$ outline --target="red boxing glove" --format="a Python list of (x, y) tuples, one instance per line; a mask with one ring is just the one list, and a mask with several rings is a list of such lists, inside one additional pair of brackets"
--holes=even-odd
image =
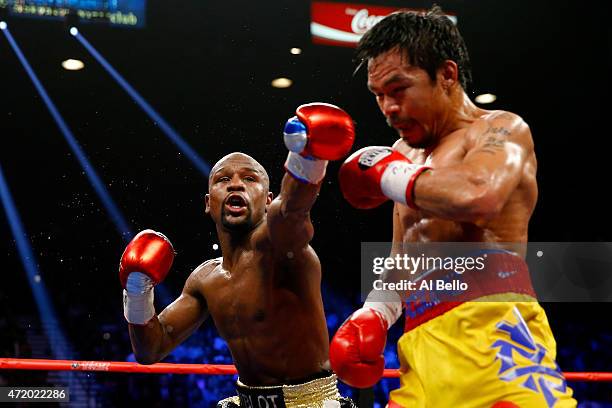
[(305, 157), (310, 157), (322, 160), (338, 160), (344, 157), (349, 153), (355, 138), (353, 121), (347, 113), (337, 106), (325, 103), (311, 103), (297, 107), (296, 116), (290, 119), (285, 126), (285, 143), (288, 149)]
[(355, 137), (353, 120), (345, 111), (334, 105), (323, 103), (312, 103), (299, 106), (296, 111), (296, 115), (287, 121), (284, 131), (284, 138), (285, 144), (290, 151), (285, 167), (294, 177), (301, 181), (316, 184), (324, 177), (327, 160), (338, 160), (347, 155), (351, 148)]
[(363, 148), (352, 154), (342, 165), (339, 174), (340, 188), (346, 200), (353, 206), (360, 209), (370, 209), (380, 205), (389, 199), (417, 210), (413, 197), (414, 184), (418, 176), (424, 171), (431, 168), (427, 166), (414, 164), (401, 153), (385, 146), (372, 146)]
[(129, 323), (143, 325), (147, 323), (155, 314), (153, 299), (153, 287), (165, 279), (171, 267), (175, 254), (171, 243), (163, 234), (150, 230), (144, 230), (136, 235), (128, 245), (121, 257), (119, 275), (121, 283), (124, 288), (124, 316)]
[(378, 311), (368, 308), (363, 308), (356, 311), (337, 331), (330, 345), (330, 362), (333, 370), (344, 383), (357, 388), (369, 388), (378, 382), (382, 377), (384, 370), (385, 362), (383, 354), (386, 341), (388, 324)]
[(122, 286), (126, 288), (129, 274), (133, 272), (139, 272), (149, 277), (154, 285), (159, 283), (164, 280), (168, 273), (173, 262), (175, 253), (172, 245), (168, 239), (162, 234), (152, 230), (148, 229), (140, 232), (133, 238), (126, 248), (121, 258), (119, 273)]

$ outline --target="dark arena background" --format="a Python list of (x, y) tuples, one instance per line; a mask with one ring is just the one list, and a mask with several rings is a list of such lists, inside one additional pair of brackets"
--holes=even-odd
[[(368, 145), (391, 145), (396, 139), (366, 87), (365, 71), (354, 73), (353, 48), (311, 32), (316, 4), (306, 1), (39, 1), (0, 1), (0, 135), (0, 187), (3, 209), (0, 219), (0, 357), (105, 361), (134, 361), (122, 308), (122, 291), (117, 272), (119, 258), (128, 240), (140, 229), (151, 228), (167, 234), (177, 252), (172, 272), (154, 294), (158, 312), (178, 296), (189, 273), (206, 259), (220, 256), (214, 225), (203, 212), (208, 168), (227, 153), (239, 150), (255, 157), (270, 172), (272, 192), (278, 193), (287, 151), (281, 138), (284, 123), (300, 104), (316, 101), (334, 103), (349, 112), (356, 124), (355, 150)], [(539, 200), (530, 224), (530, 242), (612, 242), (609, 190), (611, 174), (609, 157), (612, 38), (609, 2), (456, 0), (438, 2), (445, 12), (454, 15), (470, 51), (474, 81), (469, 96), (492, 92), (498, 99), (482, 108), (510, 110), (522, 116), (531, 127), (538, 161)], [(391, 240), (391, 203), (371, 211), (354, 210), (342, 197), (337, 181), (338, 163), (332, 163), (312, 213), (315, 230), (313, 245), (323, 263), (323, 296), (330, 336), (360, 303), (360, 242)], [(0, 370), (0, 386), (70, 386), (70, 406), (113, 407), (127, 406), (214, 407), (219, 399), (234, 394), (233, 375), (165, 374)], [(612, 372), (612, 307), (609, 302), (544, 303), (557, 342), (559, 364), (562, 371)], [(163, 361), (171, 363), (232, 364), (230, 353), (210, 320)], [(569, 382), (580, 407), (612, 407), (612, 382)], [(360, 407), (385, 407), (389, 391), (399, 385), (398, 379), (384, 379), (372, 390), (356, 390), (342, 384), (341, 392), (352, 395)], [(352, 3), (354, 10), (375, 6), (390, 8), (430, 8), (432, 1), (369, 0), (363, 5)], [(391, 330), (386, 352), (387, 368), (399, 367), (394, 346), (403, 326), (401, 320)], [(83, 70), (65, 70), (61, 62), (70, 59), (83, 61)], [(281, 89), (270, 85), (275, 78), (290, 78), (291, 85)], [(611, 275), (612, 262), (598, 266)]]

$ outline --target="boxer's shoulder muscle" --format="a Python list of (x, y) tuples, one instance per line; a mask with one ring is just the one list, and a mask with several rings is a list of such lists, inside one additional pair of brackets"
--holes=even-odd
[(491, 111), (486, 111), (482, 116), (481, 114), (481, 119), (486, 121), (501, 120), (506, 122), (510, 124), (514, 123), (517, 124), (525, 121), (517, 114), (509, 111), (501, 110), (493, 110)]
[(255, 249), (261, 254), (266, 255), (262, 258), (271, 263), (265, 267), (275, 270), (282, 270), (281, 274), (287, 271), (295, 271), (300, 274), (304, 268), (309, 269), (314, 267), (320, 269), (319, 259), (313, 248), (308, 244), (304, 246), (291, 249), (280, 249), (272, 243), (269, 235), (265, 229), (267, 226), (267, 219), (261, 225), (253, 234), (253, 241)]
[(537, 167), (537, 162), (534, 149), (534, 143), (530, 128), (523, 118), (518, 115), (511, 112), (503, 111), (492, 111), (480, 118), (480, 124), (470, 132), (474, 141), (474, 151), (482, 150), (487, 151), (493, 148), (506, 145), (518, 146), (522, 152), (522, 176), (517, 190), (527, 189), (527, 201), (534, 201), (537, 197), (537, 184), (535, 179)]
[(213, 274), (217, 268), (221, 266), (223, 259), (222, 257), (218, 257), (207, 260), (194, 269), (188, 278), (188, 282), (191, 281), (195, 285), (201, 288), (205, 281), (209, 279)]
[(530, 129), (528, 125), (523, 118), (516, 114), (508, 111), (497, 110), (495, 111), (488, 111), (473, 123), (467, 130), (466, 137), (472, 146), (477, 146), (483, 143), (493, 143), (496, 141), (505, 141), (507, 140), (519, 145), (528, 152), (533, 152), (533, 141)]
[(223, 260), (223, 257), (219, 257), (215, 258), (209, 259), (205, 261), (197, 267), (195, 269), (192, 274), (208, 274), (218, 266), (222, 264)]
[(303, 293), (311, 290), (313, 282), (318, 289), (322, 273), (320, 261), (314, 249), (309, 244), (306, 247), (299, 249), (294, 252), (289, 252), (285, 254), (277, 254), (277, 262), (274, 268), (277, 281), (281, 287), (291, 287), (293, 291)]

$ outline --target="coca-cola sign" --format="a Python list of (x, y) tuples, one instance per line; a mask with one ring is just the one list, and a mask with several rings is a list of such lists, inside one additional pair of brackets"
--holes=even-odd
[(366, 8), (358, 10), (353, 17), (351, 21), (351, 28), (354, 33), (359, 34), (363, 34), (377, 23), (386, 16), (382, 15), (369, 15), (370, 11)]
[[(337, 3), (313, 1), (311, 8), (311, 32), (314, 43), (334, 45), (353, 46), (357, 43), (363, 34), (386, 16), (400, 9), (404, 10), (425, 11), (410, 9), (393, 7), (375, 6), (351, 3)], [(456, 16), (449, 16), (456, 24)]]

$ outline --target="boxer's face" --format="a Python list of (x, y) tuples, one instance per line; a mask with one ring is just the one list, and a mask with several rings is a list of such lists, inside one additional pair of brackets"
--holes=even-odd
[(440, 85), (432, 80), (424, 69), (410, 65), (407, 57), (398, 50), (394, 49), (382, 54), (368, 62), (368, 87), (375, 96), (379, 107), (387, 120), (388, 125), (397, 130), (399, 134), (410, 146), (418, 148), (426, 148), (435, 143), (435, 134), (444, 111), (445, 95)]
[(211, 215), (216, 224), (220, 223), (227, 230), (231, 232), (245, 232), (251, 230), (262, 221), (265, 215), (267, 205), (271, 204), (272, 194), (268, 192), (268, 183), (267, 176), (261, 165), (248, 156), (241, 154), (233, 154), (226, 157), (216, 164), (211, 172), (209, 180), (209, 192), (206, 196), (206, 213)]

